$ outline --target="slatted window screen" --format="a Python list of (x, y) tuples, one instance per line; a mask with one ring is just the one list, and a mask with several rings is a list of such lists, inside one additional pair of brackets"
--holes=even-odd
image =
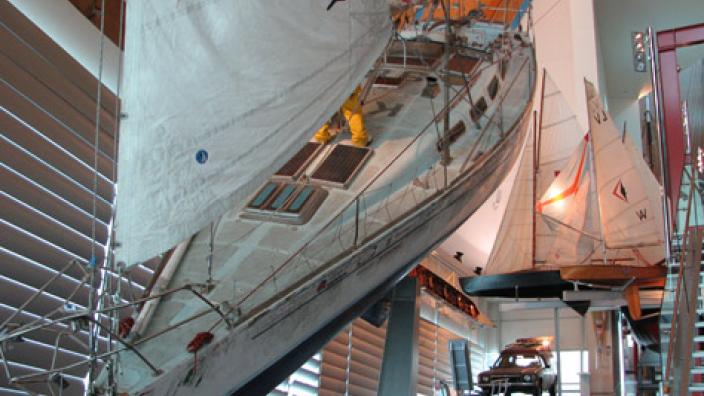
[[(104, 258), (112, 209), (117, 99), (107, 88), (101, 86), (100, 122), (97, 161), (97, 194), (94, 195), (94, 174), (96, 121), (97, 79), (6, 0), (0, 0), (0, 324), (73, 259), (84, 265), (89, 262), (94, 246), (98, 262)], [(13, 376), (50, 368), (56, 335), (46, 331), (36, 331), (25, 337), (23, 342), (9, 343), (5, 352)], [(64, 300), (77, 288), (84, 273), (75, 267), (51, 283), (42, 294), (11, 322), (18, 324), (27, 323), (64, 304)], [(85, 356), (86, 332), (80, 332), (73, 337), (62, 337), (56, 363), (62, 365), (79, 361)], [(122, 281), (123, 295), (140, 297), (152, 277), (156, 260), (133, 271), (132, 282)], [(86, 367), (82, 366), (65, 373), (70, 386), (63, 391), (64, 395), (82, 395)], [(17, 394), (17, 389), (10, 384), (4, 370), (0, 370), (0, 396)], [(89, 288), (83, 287), (69, 301), (82, 308), (88, 304)], [(26, 387), (40, 393), (50, 393), (45, 383)], [(92, 237), (94, 197), (95, 201), (95, 244)]]
[[(419, 339), (419, 364), (417, 394), (432, 396), (439, 387), (440, 382), (447, 383), (452, 389), (453, 383), (451, 361), (449, 351), (449, 340), (466, 338), (458, 334), (425, 320), (420, 320)], [(484, 369), (484, 347), (469, 339), (470, 347), (470, 357), (473, 376), (476, 384), (476, 374)]]
[[(320, 388), (317, 394), (324, 396), (355, 395), (354, 396), (377, 395), (387, 327), (377, 328), (359, 319), (342, 331), (329, 343), (323, 348), (320, 375)], [(452, 385), (452, 376), (448, 346), (449, 340), (463, 337), (425, 320), (419, 320), (417, 394), (434, 396), (434, 385), (442, 381)], [(483, 360), (483, 348), (473, 342), (472, 347), (472, 362), (473, 374), (482, 368)]]
[(329, 343), (323, 348), (319, 395), (324, 396), (351, 395), (357, 396), (376, 395), (378, 387), (386, 333), (386, 325), (380, 328), (376, 328), (363, 320), (357, 319), (342, 331)]
[(269, 396), (314, 396), (318, 395), (318, 391), (320, 379), (321, 361), (321, 355), (319, 352), (310, 359), (270, 393)]

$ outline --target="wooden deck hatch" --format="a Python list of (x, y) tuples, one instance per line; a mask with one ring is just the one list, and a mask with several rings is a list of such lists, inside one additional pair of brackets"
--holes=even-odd
[(373, 86), (376, 88), (396, 88), (400, 86), (404, 82), (406, 78), (406, 72), (402, 72), (395, 75), (393, 74), (387, 74), (379, 76), (375, 80)]
[(322, 144), (317, 142), (309, 142), (300, 150), (274, 174), (274, 178), (281, 178), (291, 180), (296, 180), (305, 170), (311, 162), (317, 155), (322, 147)]
[(454, 55), (448, 63), (448, 69), (452, 72), (467, 74), (471, 74), (474, 69), (479, 62), (479, 60), (475, 58), (461, 55)]
[(341, 188), (347, 188), (355, 176), (372, 153), (372, 149), (367, 147), (362, 148), (346, 145), (338, 144), (331, 151), (314, 172), (310, 181), (320, 184)]

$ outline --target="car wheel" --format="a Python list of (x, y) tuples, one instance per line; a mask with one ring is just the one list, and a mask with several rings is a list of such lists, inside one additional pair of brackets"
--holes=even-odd
[(549, 389), (549, 395), (552, 396), (556, 396), (556, 389), (557, 379), (556, 379), (552, 386)]
[(533, 392), (533, 396), (541, 396), (542, 394), (542, 385), (543, 384), (539, 383), (538, 384), (534, 390)]

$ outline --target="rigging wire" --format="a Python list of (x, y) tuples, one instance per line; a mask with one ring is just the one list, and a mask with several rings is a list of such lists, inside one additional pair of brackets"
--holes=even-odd
[[(116, 43), (118, 48), (118, 62), (115, 94), (117, 99), (114, 108), (115, 126), (113, 132), (113, 144), (111, 182), (112, 180), (112, 211), (106, 244), (108, 248), (106, 256), (106, 265), (111, 273), (117, 275), (116, 283), (114, 287), (111, 275), (107, 279), (106, 293), (112, 296), (109, 300), (111, 304), (121, 301), (123, 272), (124, 267), (116, 267), (114, 259), (115, 239), (114, 227), (115, 222), (117, 187), (117, 163), (121, 115), (120, 102), (122, 79), (124, 27), (125, 0), (120, 0), (118, 42)], [(112, 355), (106, 362), (107, 379), (106, 389), (113, 394), (117, 392), (117, 383), (115, 374), (119, 363), (120, 354)], [(113, 334), (119, 334), (120, 320), (119, 311), (114, 310), (109, 312), (110, 324), (108, 335), (107, 352), (112, 352), (114, 340)], [(128, 288), (131, 299), (134, 300), (132, 280), (131, 276), (127, 272)]]
[[(96, 355), (100, 328), (97, 324), (100, 318), (96, 311), (101, 302), (101, 298), (105, 284), (105, 263), (98, 263), (96, 253), (97, 235), (96, 237), (98, 183), (99, 165), (98, 161), (100, 141), (103, 77), (103, 73), (105, 38), (105, 0), (101, 0), (100, 19), (100, 37), (98, 45), (98, 76), (96, 87), (96, 104), (94, 148), (92, 206), (91, 213), (92, 217), (91, 224), (91, 253), (88, 264), (90, 271), (89, 283), (90, 291), (88, 297), (88, 316), (96, 320), (89, 323), (89, 344), (88, 349), (89, 361), (86, 386), (88, 394), (94, 394), (94, 388), (96, 365)], [(107, 253), (108, 241), (104, 247)], [(97, 280), (100, 285), (95, 285)], [(104, 260), (108, 259), (106, 254)]]

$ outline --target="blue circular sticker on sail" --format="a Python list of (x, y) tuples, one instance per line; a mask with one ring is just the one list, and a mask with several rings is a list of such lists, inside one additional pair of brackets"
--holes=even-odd
[(203, 164), (207, 162), (208, 158), (208, 153), (206, 150), (202, 149), (201, 149), (199, 150), (198, 150), (195, 156), (196, 161), (200, 164)]

